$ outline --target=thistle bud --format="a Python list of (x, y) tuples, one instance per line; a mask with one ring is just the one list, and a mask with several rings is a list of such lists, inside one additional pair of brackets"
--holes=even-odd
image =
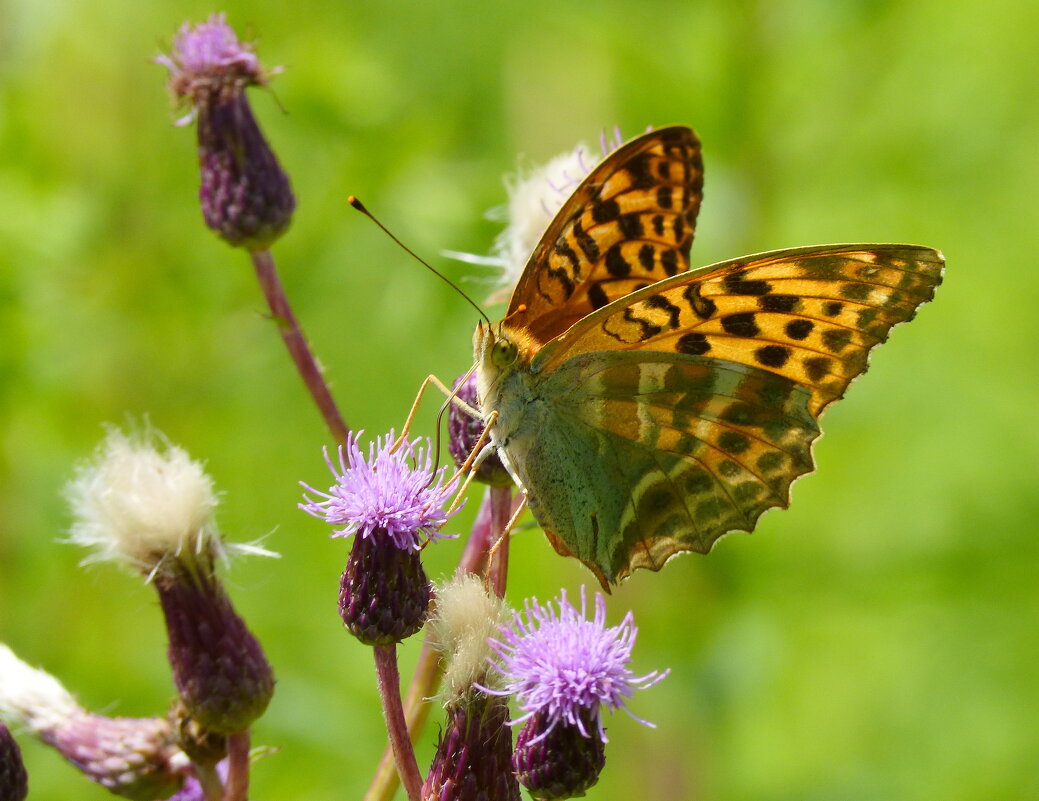
[[(183, 784), (187, 759), (177, 747), (171, 725), (164, 719), (142, 718), (111, 718), (86, 712), (54, 677), (23, 662), (6, 646), (0, 645), (0, 717), (26, 728), (44, 742), (58, 750), (68, 761), (92, 780), (117, 795), (138, 801), (166, 798)], [(4, 749), (0, 735), (0, 752)], [(0, 799), (8, 799), (0, 793)]]
[(170, 69), (169, 89), (178, 102), (191, 104), (192, 110), (184, 122), (196, 117), (201, 175), (200, 199), (206, 224), (229, 244), (253, 251), (267, 249), (288, 227), (296, 204), (289, 181), (263, 136), (251, 111), (245, 92), (248, 86), (266, 86), (272, 73), (262, 68), (250, 44), (239, 40), (222, 15), (214, 14), (208, 21), (193, 27), (185, 23), (176, 37), (171, 56), (158, 56), (156, 61)]
[(422, 788), (422, 801), (482, 801), (489, 798), (498, 801), (520, 801), (520, 790), (511, 766), (512, 741), (507, 700), (474, 691), (446, 707), (447, 720), (438, 742), (436, 753)]
[(472, 575), (459, 576), (437, 589), (437, 613), (431, 622), (432, 640), (446, 661), (443, 700), (447, 718), (428, 774), (422, 789), (422, 801), (481, 801), (485, 799), (520, 801), (519, 787), (512, 769), (512, 740), (507, 699), (487, 692), (490, 649), (488, 639), (505, 619), (506, 609), (501, 599), (486, 591), (480, 579)]
[[(472, 453), (480, 439), (485, 427), (482, 421), (451, 403), (448, 413), (449, 450), (457, 465), (462, 466)], [(512, 483), (511, 477), (488, 439), (483, 446), (489, 449), (476, 469), (475, 479), (484, 483), (495, 486), (505, 486)], [(452, 387), (457, 390), (457, 397), (475, 410), (479, 410), (476, 376), (474, 372), (468, 378), (458, 377)]]
[(260, 645), (234, 610), (216, 574), (217, 557), (233, 552), (274, 555), (253, 545), (229, 545), (220, 538), (213, 517), (216, 501), (209, 476), (183, 450), (164, 442), (154, 431), (132, 438), (112, 429), (93, 463), (82, 466), (68, 490), (76, 520), (72, 528), (72, 541), (95, 549), (94, 559), (118, 559), (137, 569), (157, 590), (166, 622), (169, 642), (168, 655), (175, 684), (187, 715), (205, 728), (218, 734), (231, 734), (245, 729), (263, 712), (272, 696), (275, 678)]
[(553, 724), (550, 714), (542, 710), (530, 718), (519, 733), (512, 763), (518, 779), (534, 798), (552, 801), (583, 796), (598, 780), (599, 775), (605, 764), (605, 743), (588, 711), (581, 710), (582, 727), (561, 723)]
[(306, 495), (298, 508), (339, 528), (332, 537), (356, 536), (340, 585), (339, 611), (347, 630), (367, 645), (386, 645), (399, 642), (417, 632), (425, 622), (430, 598), (430, 585), (418, 555), (425, 542), (443, 538), (440, 529), (452, 513), (444, 508), (454, 488), (454, 483), (443, 484), (444, 467), (434, 472), (428, 446), (424, 449), (416, 442), (402, 441), (395, 449), (393, 432), (371, 444), (367, 458), (360, 450), (357, 436), (351, 435), (345, 447), (339, 449), (338, 467), (325, 455), (326, 463), (336, 482), (326, 493), (302, 484), (316, 499)]
[(28, 794), (28, 786), (27, 775), (18, 745), (4, 724), (0, 721), (0, 801), (24, 801)]

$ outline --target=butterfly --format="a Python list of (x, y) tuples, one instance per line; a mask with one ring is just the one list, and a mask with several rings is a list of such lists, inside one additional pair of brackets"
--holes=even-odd
[(708, 552), (717, 539), (730, 531), (751, 531), (764, 510), (788, 506), (792, 481), (814, 469), (811, 446), (820, 433), (818, 418), (867, 367), (868, 352), (931, 297), (942, 278), (944, 259), (937, 250), (913, 245), (885, 244), (824, 245), (761, 253), (689, 270), (689, 253), (702, 194), (701, 144), (690, 127), (675, 126), (650, 131), (626, 143), (594, 167), (556, 214), (530, 256), (499, 325), (479, 325), (474, 335), (478, 399), (492, 443), (556, 551), (579, 558), (607, 588), (640, 567), (658, 571), (671, 556), (684, 551)]

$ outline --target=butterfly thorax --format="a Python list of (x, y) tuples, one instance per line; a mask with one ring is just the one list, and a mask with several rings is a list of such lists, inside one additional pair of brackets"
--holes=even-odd
[[(474, 356), (476, 364), (477, 389), (480, 407), (485, 423), (490, 422), (490, 439), (498, 449), (513, 478), (519, 480), (509, 463), (507, 448), (511, 434), (518, 428), (526, 410), (535, 399), (538, 377), (530, 368), (531, 360), (542, 345), (522, 329), (513, 328), (503, 322), (495, 326), (480, 324), (474, 333)], [(491, 416), (496, 413), (492, 423)]]

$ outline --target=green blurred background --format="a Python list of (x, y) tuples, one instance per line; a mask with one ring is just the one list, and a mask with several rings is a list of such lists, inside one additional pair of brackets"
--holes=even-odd
[[(265, 64), (287, 66), (271, 93), (252, 92), (253, 107), (291, 177), (300, 203), (292, 232), (274, 249), (289, 293), (351, 424), (377, 434), (400, 424), (420, 380), (431, 371), (449, 379), (469, 366), (473, 311), (344, 204), (348, 193), (360, 195), (402, 238), (457, 279), (475, 270), (437, 257), (443, 248), (487, 253), (498, 227), (482, 215), (504, 199), (502, 176), (524, 157), (539, 162), (618, 123), (626, 135), (669, 122), (694, 125), (704, 142), (706, 190), (693, 264), (774, 248), (838, 241), (911, 241), (943, 249), (949, 270), (935, 301), (875, 355), (872, 370), (827, 417), (815, 475), (798, 484), (791, 510), (766, 515), (753, 536), (729, 536), (708, 557), (684, 556), (659, 574), (639, 573), (609, 600), (613, 622), (633, 607), (640, 629), (635, 672), (670, 666), (672, 676), (631, 703), (655, 731), (620, 715), (609, 721), (608, 765), (591, 799), (667, 798), (727, 801), (1039, 799), (1039, 539), (1036, 535), (1039, 384), (1038, 87), (1035, 66), (1039, 5), (1002, 0), (872, 2), (613, 1), (264, 3), (241, 0), (223, 5), (236, 29), (256, 37)], [(268, 321), (247, 259), (201, 226), (193, 131), (173, 128), (162, 69), (148, 62), (181, 23), (219, 10), (205, 4), (0, 0), (0, 641), (61, 678), (88, 708), (116, 715), (162, 714), (172, 693), (154, 592), (110, 564), (79, 569), (80, 551), (59, 542), (70, 521), (60, 494), (74, 467), (101, 440), (103, 423), (144, 415), (206, 464), (224, 494), (219, 523), (231, 539), (267, 538), (282, 559), (236, 562), (227, 580), (236, 604), (264, 644), (280, 678), (276, 696), (254, 739), (282, 749), (254, 769), (255, 800), (360, 798), (384, 743), (369, 653), (342, 632), (335, 597), (347, 546), (296, 509), (300, 480), (327, 481), (319, 449), (329, 441)], [(591, 578), (531, 529), (515, 541), (509, 597), (549, 597)], [(107, 798), (46, 748), (21, 737), (36, 799)], [(450, 573), (462, 546), (454, 541), (426, 551), (431, 575)], [(428, 731), (419, 761), (428, 764), (436, 726)], [(432, 431), (433, 404), (420, 416), (419, 431)], [(406, 675), (418, 645), (408, 643), (402, 656)]]

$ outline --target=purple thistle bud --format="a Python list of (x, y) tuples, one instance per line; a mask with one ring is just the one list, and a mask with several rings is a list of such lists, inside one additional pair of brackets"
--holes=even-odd
[(535, 797), (564, 798), (582, 794), (595, 782), (604, 762), (602, 750), (607, 740), (601, 717), (601, 706), (628, 711), (624, 702), (638, 689), (649, 687), (663, 679), (669, 671), (651, 673), (636, 678), (628, 667), (637, 631), (630, 611), (617, 627), (605, 627), (605, 599), (597, 592), (594, 620), (586, 620), (586, 599), (582, 588), (582, 604), (579, 610), (568, 602), (565, 591), (560, 596), (557, 613), (551, 604), (543, 606), (529, 600), (523, 613), (515, 616), (512, 629), (501, 628), (502, 639), (489, 641), (498, 658), (497, 665), (502, 674), (501, 691), (487, 690), (493, 694), (514, 695), (524, 715), (514, 723), (527, 722), (519, 737), (513, 765), (521, 780)]
[[(475, 418), (452, 403), (448, 410), (449, 449), (457, 465), (461, 466), (468, 458), (482, 435), (485, 427), (482, 420)], [(476, 470), (476, 480), (495, 486), (504, 486), (512, 483), (512, 478), (502, 463), (495, 449), (485, 457)], [(479, 409), (476, 375), (472, 373), (463, 382), (463, 377), (457, 378), (452, 386), (457, 390), (457, 397), (475, 409)], [(484, 446), (491, 444), (489, 438)]]
[(511, 766), (512, 738), (506, 699), (488, 696), (481, 692), (475, 691), (448, 706), (446, 726), (439, 739), (435, 755), (422, 789), (422, 801), (520, 801), (519, 786)]
[(186, 760), (177, 747), (169, 721), (156, 718), (110, 718), (99, 715), (86, 714), (66, 721), (63, 725), (41, 732), (42, 739), (57, 749), (71, 763), (92, 780), (121, 797), (143, 801), (166, 797), (177, 791), (183, 783)]
[(456, 486), (454, 481), (443, 484), (444, 467), (434, 472), (428, 444), (424, 450), (417, 441), (402, 441), (395, 450), (393, 432), (370, 444), (367, 459), (358, 446), (359, 434), (350, 436), (345, 446), (339, 449), (338, 468), (325, 452), (325, 460), (336, 482), (326, 493), (305, 484), (301, 485), (318, 499), (306, 495), (298, 508), (339, 528), (331, 535), (337, 538), (357, 534), (340, 586), (340, 614), (348, 630), (366, 644), (383, 645), (398, 642), (420, 630), (426, 617), (431, 589), (418, 555), (424, 544), (444, 537), (440, 530), (450, 515), (445, 506)]
[(27, 773), (22, 758), (20, 748), (4, 724), (0, 721), (0, 801), (24, 801), (28, 794), (28, 784)]
[(273, 694), (275, 677), (260, 645), (234, 610), (222, 586), (213, 574), (205, 570), (176, 572), (168, 570), (155, 576), (155, 584), (166, 621), (169, 642), (168, 655), (175, 684), (186, 714), (205, 729), (218, 734), (232, 734), (247, 729), (265, 710)]
[[(519, 733), (512, 764), (518, 779), (533, 797), (550, 801), (583, 796), (587, 790), (595, 784), (605, 763), (605, 743), (593, 726), (591, 736), (583, 735), (578, 727), (564, 724), (551, 727), (547, 712), (541, 711), (534, 714)], [(580, 715), (588, 719), (584, 721), (586, 730), (592, 722), (590, 712), (584, 711)]]
[(185, 22), (175, 39), (171, 56), (160, 55), (155, 61), (170, 69), (169, 89), (178, 102), (191, 103), (192, 111), (182, 122), (196, 118), (201, 172), (200, 200), (206, 224), (228, 243), (254, 251), (267, 249), (288, 227), (296, 204), (289, 181), (265, 140), (253, 116), (245, 94), (247, 86), (266, 86), (271, 73), (264, 72), (249, 43), (240, 42), (222, 14), (214, 14), (205, 22), (192, 27)]

